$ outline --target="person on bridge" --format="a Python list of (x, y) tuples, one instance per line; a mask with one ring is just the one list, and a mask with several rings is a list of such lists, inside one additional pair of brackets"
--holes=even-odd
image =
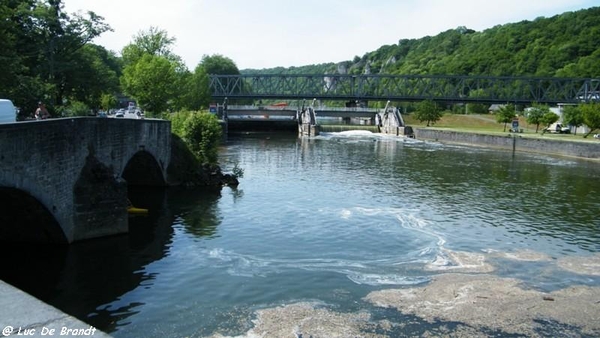
[(35, 116), (36, 120), (45, 119), (49, 118), (49, 113), (45, 106), (42, 102), (38, 102), (38, 107), (35, 112)]

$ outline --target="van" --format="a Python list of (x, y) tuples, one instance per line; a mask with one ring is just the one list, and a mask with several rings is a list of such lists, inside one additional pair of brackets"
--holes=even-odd
[(570, 134), (570, 129), (569, 127), (565, 127), (560, 123), (555, 123), (546, 128), (546, 132), (564, 134)]
[(16, 119), (17, 111), (15, 107), (11, 101), (7, 99), (0, 99), (0, 123), (11, 123), (16, 122)]

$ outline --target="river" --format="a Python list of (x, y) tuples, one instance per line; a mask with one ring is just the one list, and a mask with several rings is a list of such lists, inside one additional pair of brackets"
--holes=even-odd
[[(130, 218), (130, 234), (75, 244), (61, 249), (22, 245), (4, 248), (2, 279), (116, 337), (218, 337), (223, 336), (306, 337), (353, 336), (385, 337), (457, 334), (501, 335), (556, 335), (564, 331), (577, 335), (598, 335), (600, 329), (583, 318), (570, 318), (544, 310), (520, 328), (515, 321), (528, 319), (520, 312), (505, 320), (487, 321), (459, 309), (461, 302), (445, 306), (445, 313), (423, 312), (424, 306), (443, 298), (443, 288), (417, 303), (430, 287), (455, 285), (453, 299), (469, 299), (473, 303), (497, 297), (497, 305), (509, 299), (508, 294), (522, 293), (540, 301), (540, 308), (573, 303), (568, 299), (559, 304), (562, 289), (582, 286), (594, 301), (600, 284), (600, 167), (597, 162), (442, 144), (354, 131), (324, 134), (314, 138), (298, 138), (292, 134), (251, 133), (231, 136), (219, 155), (225, 170), (237, 165), (245, 171), (239, 186), (218, 191), (132, 190), (130, 198), (136, 206), (150, 208), (150, 215)], [(517, 289), (502, 290), (510, 281), (518, 282)], [(599, 319), (600, 310), (592, 305), (591, 315)], [(485, 294), (476, 293), (479, 283), (485, 283)]]

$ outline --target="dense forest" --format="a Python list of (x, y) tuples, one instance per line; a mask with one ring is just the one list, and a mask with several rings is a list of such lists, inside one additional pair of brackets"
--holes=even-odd
[(418, 39), (400, 39), (397, 44), (383, 46), (374, 51), (345, 62), (310, 65), (299, 67), (263, 69), (244, 69), (241, 73), (280, 74), (299, 74), (338, 73), (343, 74), (464, 75), (515, 76), (586, 77), (600, 77), (600, 6), (589, 9), (565, 13), (548, 18), (541, 17), (534, 20), (501, 25), (479, 32), (463, 27), (443, 32), (435, 36), (428, 36)]

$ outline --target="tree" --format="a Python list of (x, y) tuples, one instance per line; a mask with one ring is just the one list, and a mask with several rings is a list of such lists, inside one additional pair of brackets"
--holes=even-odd
[(512, 104), (508, 104), (503, 106), (496, 112), (496, 121), (499, 123), (504, 123), (504, 133), (506, 130), (506, 124), (512, 121), (515, 117), (515, 106)]
[(70, 79), (69, 84), (65, 86), (65, 91), (68, 92), (71, 100), (79, 101), (96, 110), (102, 105), (101, 100), (103, 94), (116, 93), (120, 91), (118, 73), (120, 73), (120, 65), (112, 52), (107, 51), (104, 47), (91, 44), (87, 44), (73, 55), (73, 59), (78, 61), (70, 69), (64, 72)]
[(63, 116), (73, 117), (74, 116), (89, 116), (90, 114), (90, 109), (85, 103), (77, 101), (73, 101), (68, 104), (68, 105), (60, 107), (60, 115)]
[(82, 92), (87, 88), (76, 81), (73, 70), (85, 63), (81, 58), (80, 50), (96, 37), (111, 28), (103, 22), (103, 18), (92, 12), (68, 15), (63, 12), (62, 0), (47, 0), (43, 1), (27, 0), (11, 0), (0, 2), (0, 62), (3, 70), (0, 75), (0, 96), (11, 98), (15, 104), (21, 108), (20, 119), (27, 117), (36, 109), (38, 100), (44, 101), (51, 113), (55, 112), (57, 107), (72, 99), (72, 89), (77, 88)]
[(556, 123), (554, 122), (558, 121), (559, 117), (558, 115), (550, 111), (545, 113), (544, 114), (541, 118), (540, 121), (544, 126), (542, 133), (543, 135), (546, 131), (548, 127), (549, 128), (551, 124)]
[(135, 98), (144, 109), (153, 113), (161, 113), (167, 110), (169, 106), (169, 101), (173, 99), (175, 93), (178, 89), (175, 84), (177, 79), (174, 64), (164, 57), (145, 54), (134, 64), (129, 65), (125, 67), (121, 82), (125, 92)]
[(167, 32), (157, 27), (151, 26), (148, 30), (138, 32), (131, 43), (124, 47), (121, 52), (125, 65), (133, 64), (142, 58), (142, 56), (147, 54), (164, 57), (171, 61), (181, 61), (181, 58), (173, 53), (171, 49), (176, 40), (174, 37), (169, 37)]
[(204, 69), (201, 65), (198, 65), (193, 73), (190, 73), (185, 76), (183, 80), (183, 87), (184, 89), (180, 98), (182, 107), (187, 110), (198, 111), (209, 106), (211, 95), (209, 89), (209, 79)]
[(34, 21), (37, 26), (34, 34), (35, 40), (39, 43), (40, 53), (33, 69), (39, 74), (44, 81), (51, 85), (52, 93), (49, 93), (53, 104), (62, 106), (64, 97), (71, 95), (70, 89), (78, 87), (72, 83), (73, 78), (70, 73), (80, 63), (79, 54), (80, 49), (90, 42), (96, 37), (111, 29), (108, 25), (103, 22), (103, 17), (97, 15), (93, 12), (88, 12), (86, 17), (76, 13), (70, 16), (63, 12), (62, 0), (47, 0), (47, 4), (43, 2), (36, 2), (36, 8), (31, 12), (35, 17)]
[(587, 103), (589, 104), (584, 104), (579, 107), (580, 111), (581, 110), (584, 123), (590, 128), (589, 132), (583, 136), (585, 138), (591, 134), (595, 130), (600, 128), (600, 103)]
[[(482, 103), (468, 103), (466, 106), (466, 114), (484, 114), (488, 113), (488, 105), (486, 105)], [(483, 89), (474, 89), (476, 90), (472, 90), (468, 93), (469, 98), (485, 98), (487, 95)]]
[(100, 101), (101, 108), (105, 110), (108, 110), (116, 107), (118, 102), (117, 97), (116, 99), (115, 95), (108, 94), (104, 93), (106, 94), (102, 94)]
[(2, 1), (0, 4), (0, 64), (2, 64), (2, 70), (0, 73), (0, 97), (6, 97), (11, 98), (15, 101), (16, 92), (15, 89), (19, 83), (19, 79), (24, 70), (23, 57), (19, 52), (18, 46), (22, 33), (21, 26), (18, 21), (19, 11), (17, 4)]
[(121, 82), (126, 93), (137, 99), (143, 108), (153, 113), (160, 113), (169, 109), (178, 110), (186, 107), (184, 96), (188, 95), (188, 91), (192, 90), (190, 86), (190, 73), (180, 57), (173, 53), (171, 48), (176, 38), (169, 37), (166, 31), (151, 26), (148, 30), (139, 32), (134, 38), (132, 42), (123, 48), (122, 52), (125, 65), (124, 73)]
[(550, 111), (549, 106), (545, 105), (534, 104), (533, 107), (530, 108), (527, 113), (526, 119), (528, 124), (532, 124), (536, 125), (536, 130), (535, 132), (537, 133), (543, 116)]
[(428, 126), (440, 120), (443, 115), (441, 107), (436, 103), (430, 100), (420, 102), (417, 106), (417, 110), (415, 113), (415, 118), (421, 122), (426, 121)]
[(210, 56), (204, 55), (199, 65), (203, 68), (205, 73), (210, 75), (214, 74), (221, 75), (238, 75), (240, 74), (239, 70), (236, 65), (231, 59), (221, 55), (217, 54)]
[(564, 109), (563, 115), (564, 119), (564, 123), (575, 128), (574, 134), (576, 134), (577, 130), (578, 127), (582, 126), (584, 122), (583, 120), (583, 116), (581, 111), (578, 107), (574, 106), (565, 106)]
[[(217, 54), (210, 56), (204, 55), (199, 65), (202, 67), (207, 75), (239, 75), (240, 73), (235, 63), (230, 58)], [(250, 90), (249, 83), (243, 82), (235, 85), (235, 90), (243, 93)], [(230, 103), (239, 104), (251, 104), (253, 100), (243, 99), (239, 99), (234, 101), (230, 101)], [(238, 81), (235, 79), (222, 79), (221, 82), (226, 88), (230, 86), (230, 81)]]

